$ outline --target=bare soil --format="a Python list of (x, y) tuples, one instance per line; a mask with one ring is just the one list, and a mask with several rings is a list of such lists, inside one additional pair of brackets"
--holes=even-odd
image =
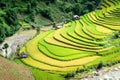
[(3, 50), (3, 54), (1, 55), (6, 56), (8, 57), (12, 55), (12, 53), (14, 53), (15, 52), (18, 45), (21, 46), (25, 45), (23, 44), (25, 43), (36, 34), (36, 30), (27, 30), (23, 31), (19, 30), (17, 33), (10, 37), (6, 38), (4, 42), (1, 44), (0, 45), (1, 49), (4, 43), (7, 43), (9, 46), (7, 50), (8, 52), (6, 55), (5, 50)]
[(72, 80), (120, 80), (120, 64), (115, 65), (110, 67), (105, 67), (98, 71), (91, 71), (93, 72), (89, 75), (90, 74), (84, 74), (83, 72), (84, 76), (85, 77), (81, 78), (76, 77), (69, 79)]
[(0, 80), (34, 80), (33, 74), (26, 68), (20, 65), (10, 61), (4, 58), (0, 57)]
[[(18, 45), (21, 47), (29, 40), (33, 38), (36, 34), (36, 30), (20, 30), (12, 36), (5, 39), (5, 41), (1, 44), (0, 45), (0, 49), (3, 47), (4, 43), (8, 43), (9, 46), (7, 50), (8, 53), (6, 55), (5, 50), (1, 51), (0, 52), (1, 54), (2, 52), (1, 56), (2, 54), (5, 58), (6, 56), (9, 57), (16, 51)], [(40, 33), (47, 31), (52, 29), (52, 26), (42, 26), (40, 29)]]

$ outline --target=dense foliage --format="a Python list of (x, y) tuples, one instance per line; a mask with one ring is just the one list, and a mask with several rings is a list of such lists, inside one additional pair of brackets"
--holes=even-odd
[(99, 0), (8, 0), (0, 0), (0, 31), (0, 42), (4, 41), (5, 37), (10, 36), (16, 32), (20, 27), (19, 23), (22, 22), (36, 22), (36, 16), (40, 14), (42, 16), (46, 18), (52, 22), (55, 21), (62, 21), (70, 19), (72, 19), (72, 15), (76, 14), (78, 15), (82, 15), (89, 12), (93, 10), (99, 5), (101, 1)]

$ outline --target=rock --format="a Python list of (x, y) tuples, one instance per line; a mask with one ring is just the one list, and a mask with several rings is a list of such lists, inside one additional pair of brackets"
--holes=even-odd
[(99, 73), (95, 72), (94, 75), (95, 76), (99, 76)]
[(88, 80), (86, 77), (84, 80)]
[(116, 71), (120, 70), (118, 68), (114, 68), (115, 72)]
[(117, 67), (120, 69), (120, 66)]
[(100, 78), (97, 80), (105, 80), (101, 78)]

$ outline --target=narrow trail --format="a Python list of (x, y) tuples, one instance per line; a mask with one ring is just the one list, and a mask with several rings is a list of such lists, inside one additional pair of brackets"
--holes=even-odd
[[(15, 52), (18, 45), (21, 47), (22, 46), (30, 39), (34, 37), (36, 33), (36, 30), (19, 30), (19, 31), (15, 33), (15, 34), (11, 36), (6, 38), (4, 42), (0, 44), (0, 48), (1, 50), (5, 42), (6, 43), (9, 45), (9, 46), (7, 50), (8, 52), (6, 56), (5, 50), (2, 50), (2, 54), (0, 55), (4, 55), (2, 56), (7, 57), (5, 56), (10, 57), (12, 54), (13, 53)], [(52, 26), (44, 26), (40, 28), (40, 33), (47, 31), (52, 29)]]
[(89, 77), (91, 78), (85, 78), (81, 80), (120, 80), (120, 64), (119, 64), (111, 67), (109, 67), (105, 68), (100, 70), (101, 71), (95, 72), (94, 71), (92, 76)]
[[(3, 43), (1, 45), (0, 43), (0, 47), (1, 49), (5, 42), (6, 43), (9, 45), (9, 46), (7, 50), (8, 51), (7, 56), (7, 57), (11, 56), (12, 53), (15, 52), (16, 49), (18, 45), (21, 46), (25, 45), (23, 44), (25, 43), (31, 38), (35, 35), (36, 31), (37, 30), (28, 30), (22, 31), (20, 30), (12, 36), (11, 37), (7, 37)], [(6, 56), (5, 50), (3, 50), (3, 54), (1, 55)]]
[(85, 74), (84, 73), (84, 78), (80, 79), (82, 78), (75, 77), (68, 80), (120, 80), (120, 64), (116, 64), (116, 65), (109, 67), (105, 67), (98, 71), (92, 71), (92, 74), (91, 75)]

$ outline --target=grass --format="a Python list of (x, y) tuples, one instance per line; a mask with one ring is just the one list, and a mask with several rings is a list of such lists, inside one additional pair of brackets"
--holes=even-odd
[[(66, 65), (67, 66), (68, 64), (64, 64), (64, 62), (62, 62), (49, 58), (49, 57), (45, 56), (42, 53), (40, 53), (40, 51), (38, 50), (37, 45), (36, 48), (35, 47), (29, 46), (33, 44), (35, 45), (36, 44), (35, 42), (38, 42), (36, 41), (37, 39), (34, 39), (34, 41), (32, 41), (32, 43), (27, 43), (26, 47), (28, 53), (30, 54), (30, 55), (39, 61), (40, 60), (40, 61), (46, 62), (46, 63), (53, 64), (53, 65), (63, 66), (62, 64), (64, 64), (64, 67)], [(55, 64), (55, 63), (59, 63), (59, 64)], [(50, 62), (47, 62), (47, 61), (50, 61)], [(41, 59), (39, 59), (41, 57)], [(33, 48), (31, 49), (31, 48)], [(34, 54), (35, 53), (35, 54)], [(48, 59), (48, 60), (47, 60)], [(51, 60), (51, 61), (50, 61)]]
[[(21, 52), (27, 52), (29, 55), (29, 57), (21, 60), (23, 63), (29, 66), (43, 70), (47, 71), (56, 72), (60, 72), (61, 74), (67, 72), (71, 71), (75, 71), (79, 68), (80, 69), (84, 69), (84, 66), (90, 67), (97, 66), (101, 60), (105, 64), (113, 63), (119, 61), (120, 61), (120, 55), (119, 57), (120, 52), (119, 50), (120, 46), (118, 45), (120, 41), (116, 39), (114, 40), (112, 40), (109, 36), (113, 34), (113, 32), (118, 31), (120, 30), (120, 28), (119, 19), (115, 16), (117, 16), (119, 12), (119, 7), (118, 9), (117, 3), (112, 3), (112, 1), (108, 2), (108, 0), (103, 2), (103, 7), (105, 7), (101, 10), (97, 10), (89, 13), (83, 16), (81, 16), (80, 20), (76, 20), (63, 25), (63, 28), (56, 30), (51, 30), (42, 34), (37, 35), (36, 37), (28, 42), (27, 43), (21, 50)], [(53, 79), (50, 77), (51, 78), (48, 80), (55, 80), (54, 79), (54, 75), (46, 73), (45, 71), (45, 74), (40, 71), (34, 70), (33, 71), (31, 70), (34, 74), (36, 73), (42, 76), (46, 75), (47, 74), (53, 77)], [(37, 75), (34, 75), (37, 76), (35, 77), (39, 79), (41, 78)], [(46, 80), (49, 78), (47, 77), (45, 77)], [(45, 79), (43, 77), (41, 79)], [(56, 75), (57, 77), (59, 76), (57, 75)]]
[[(75, 39), (83, 42), (84, 44), (84, 42), (88, 44), (92, 44), (90, 43), (98, 45), (96, 44), (105, 44), (106, 42), (107, 41), (102, 41), (96, 42), (94, 38), (91, 37), (92, 39), (93, 40), (86, 38), (80, 36), (76, 34), (78, 33), (76, 33), (71, 30), (75, 30), (76, 27), (78, 27), (78, 25), (75, 27), (70, 27), (72, 28), (68, 30), (67, 33), (69, 36)], [(72, 26), (76, 26), (74, 25), (76, 24), (72, 25)], [(83, 33), (85, 34), (84, 30)], [(89, 34), (88, 36), (90, 37)], [(77, 24), (77, 21), (76, 22)], [(80, 20), (80, 22), (81, 22), (81, 21)], [(84, 28), (84, 27), (83, 26), (83, 28)], [(83, 30), (83, 29), (82, 28), (82, 30)], [(84, 36), (84, 35), (83, 34), (83, 36)]]
[(60, 80), (65, 80), (63, 77), (63, 76), (56, 74), (55, 74), (45, 71), (39, 69), (31, 66), (29, 66), (25, 64), (19, 60), (17, 60), (15, 61), (19, 64), (21, 64), (25, 66), (32, 72), (35, 79), (36, 80), (57, 80), (55, 79)]
[(21, 25), (23, 29), (28, 29), (32, 28), (30, 24), (24, 22), (20, 22)]
[(76, 34), (82, 37), (90, 40), (94, 40), (94, 39), (84, 33), (82, 30), (83, 25), (82, 25), (80, 21), (76, 21), (76, 26), (75, 30)]
[(118, 47), (115, 47), (110, 50), (105, 52), (101, 52), (100, 54), (104, 55), (113, 54), (117, 52), (119, 52), (120, 46), (116, 46)]
[(90, 13), (86, 15), (85, 15), (83, 19), (84, 22), (88, 25), (90, 25), (88, 26), (90, 27), (86, 26), (89, 32), (90, 32), (95, 35), (98, 35), (103, 38), (107, 35), (105, 34), (104, 34), (96, 30), (96, 26), (90, 21), (87, 15), (92, 14)]
[[(45, 41), (41, 39), (39, 42), (39, 50), (40, 50), (45, 54), (50, 57), (61, 60), (71, 60), (82, 57), (90, 55), (93, 55), (95, 53), (91, 52), (77, 50), (66, 48), (61, 47), (54, 45), (49, 44), (44, 42)], [(64, 52), (61, 51), (65, 50), (64, 51)]]
[(69, 32), (68, 35), (78, 40), (88, 43), (96, 44), (97, 45), (101, 44), (101, 45), (106, 43), (106, 41), (100, 41), (98, 42), (94, 40), (96, 39), (92, 40), (89, 40), (81, 37), (77, 35), (73, 32)]
[(36, 25), (37, 24), (41, 26), (46, 25), (52, 24), (50, 23), (53, 23), (49, 20), (45, 18), (40, 15), (37, 15), (35, 18)]
[[(93, 23), (94, 21), (94, 25), (95, 24), (102, 26), (111, 30), (116, 30), (114, 31), (119, 30), (120, 30), (120, 27), (118, 25), (114, 25), (114, 26), (110, 24), (108, 23), (110, 22), (106, 22), (106, 23), (103, 21), (101, 21), (97, 20), (95, 16), (90, 19)], [(89, 16), (89, 18), (90, 18), (90, 17)], [(95, 21), (95, 19), (96, 19), (96, 20)]]
[[(51, 65), (51, 62), (48, 63), (50, 64), (43, 63), (39, 61), (34, 60), (31, 58), (30, 57), (26, 59), (21, 60), (26, 64), (30, 66), (34, 66), (33, 67), (45, 70), (54, 71), (64, 71), (62, 72), (67, 71), (73, 71), (77, 69), (77, 68), (82, 69), (83, 69), (82, 65), (95, 60), (96, 59), (100, 57), (98, 56), (95, 56), (91, 57), (87, 57), (82, 59), (74, 60), (76, 61), (63, 62), (64, 63), (59, 65), (58, 63), (54, 65), (56, 65), (57, 66), (53, 66), (54, 61)], [(84, 60), (85, 60), (85, 62), (81, 61)], [(74, 63), (76, 64), (73, 64)]]
[(54, 33), (54, 38), (59, 41), (64, 43), (70, 45), (81, 48), (90, 49), (92, 48), (94, 50), (95, 49), (99, 49), (103, 47), (93, 47), (79, 44), (77, 44), (64, 38), (60, 35), (62, 29), (60, 29), (58, 30)]
[(88, 23), (87, 25), (84, 20), (81, 20), (81, 22), (83, 25), (83, 29), (84, 33), (85, 33), (95, 39), (101, 39), (105, 37), (105, 36), (96, 35), (94, 31), (93, 32), (93, 27), (92, 29), (90, 25), (89, 27)]
[[(92, 64), (97, 64), (101, 61), (105, 64), (111, 64), (111, 63), (120, 61), (119, 58), (120, 60), (120, 52), (115, 52), (117, 53), (107, 55), (107, 56), (102, 57), (92, 62), (87, 64), (87, 66), (94, 65)], [(111, 59), (112, 59), (112, 60), (111, 61)]]
[[(85, 63), (89, 62), (99, 57), (97, 56), (92, 56), (94, 57), (90, 56), (92, 57), (81, 58), (76, 60), (68, 61), (70, 62), (58, 61), (45, 56), (41, 53), (39, 52), (41, 51), (35, 52), (37, 51), (37, 47), (35, 50), (32, 46), (28, 46), (33, 44), (30, 43), (27, 43), (26, 48), (27, 50), (28, 48), (27, 52), (28, 52), (30, 56), (32, 56), (32, 58), (30, 57), (25, 59), (22, 59), (23, 62), (29, 65), (33, 65), (32, 66), (42, 69), (40, 68), (47, 70), (58, 70), (62, 71), (71, 70), (75, 70), (76, 66), (79, 67), (76, 65), (81, 65)], [(84, 60), (86, 62), (84, 62), (80, 63), (82, 62), (79, 62)], [(24, 47), (22, 52), (25, 50)], [(85, 59), (87, 59), (91, 60), (89, 61)], [(35, 42), (35, 41), (31, 41), (34, 42), (33, 45)], [(77, 64), (72, 64), (75, 63)], [(62, 67), (64, 68), (59, 68)], [(35, 38), (34, 40), (36, 40)]]
[(110, 34), (114, 32), (114, 31), (111, 30), (102, 26), (100, 26), (96, 24), (95, 24), (97, 31), (101, 32), (105, 34)]
[[(65, 29), (61, 31), (60, 35), (64, 38), (75, 43), (83, 45), (91, 46), (95, 47), (97, 45), (93, 44), (89, 44), (91, 43), (87, 44), (86, 42), (81, 41), (69, 36), (67, 33), (67, 32), (69, 29), (70, 28), (65, 28)], [(81, 37), (81, 36), (80, 35), (80, 37)]]
[[(46, 56), (56, 59), (56, 60), (69, 61), (70, 60), (78, 59), (83, 57), (91, 56), (94, 55), (95, 53), (92, 53), (90, 54), (90, 52), (81, 51), (80, 53), (74, 53), (70, 55), (63, 56), (62, 54), (59, 54), (57, 53), (58, 50), (56, 51), (56, 50), (53, 50), (54, 51), (54, 53), (51, 52), (52, 51), (51, 48), (49, 50), (45, 48), (43, 45), (39, 45), (41, 47), (39, 48), (42, 53), (44, 53)], [(51, 51), (50, 50), (51, 50)], [(55, 53), (56, 52), (56, 53)], [(65, 55), (65, 54), (64, 54)]]

